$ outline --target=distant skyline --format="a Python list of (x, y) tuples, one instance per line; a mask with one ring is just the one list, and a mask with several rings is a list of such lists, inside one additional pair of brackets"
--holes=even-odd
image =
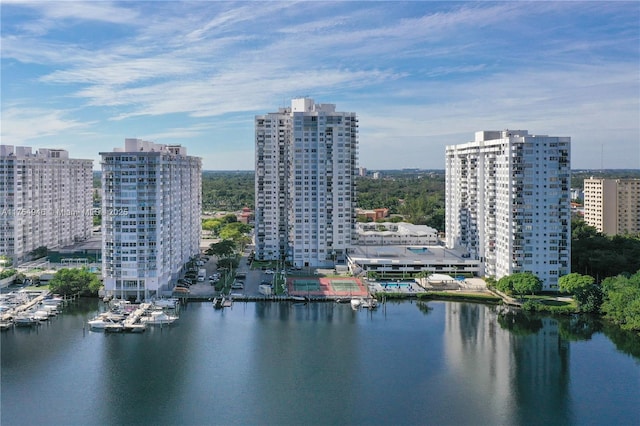
[(151, 2), (65, 1), (31, 2), (1, 1), (1, 144), (67, 149), (72, 157), (94, 159), (94, 170), (99, 168), (99, 153), (121, 146), (127, 137), (186, 146), (189, 154), (203, 157), (203, 170), (250, 170), (254, 168), (254, 117), (290, 105), (291, 98), (309, 96), (319, 103), (335, 103), (338, 111), (357, 112), (359, 120), (359, 166), (369, 169), (444, 169), (444, 146), (472, 141), (477, 130), (527, 129), (530, 133), (572, 137), (572, 169), (640, 169), (640, 2), (633, 2), (271, 2), (155, 1)]

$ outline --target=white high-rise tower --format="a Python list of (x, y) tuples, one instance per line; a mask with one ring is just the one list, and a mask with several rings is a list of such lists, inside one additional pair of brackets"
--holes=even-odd
[(497, 279), (518, 272), (532, 272), (542, 280), (544, 289), (556, 289), (559, 276), (570, 273), (571, 214), (570, 209), (570, 138), (528, 134), (527, 130), (477, 131), (474, 142), (446, 147), (446, 242), (448, 247), (465, 250), (470, 256), (480, 259), (484, 265), (486, 275)]
[(171, 289), (186, 262), (193, 256), (199, 253), (201, 222), (201, 161), (199, 157), (187, 156), (186, 148), (178, 145), (162, 145), (135, 139), (126, 139), (124, 149), (118, 147), (112, 152), (101, 152), (102, 162), (102, 190), (103, 276), (106, 293), (121, 298), (149, 299)]
[(290, 108), (282, 108), (277, 112), (255, 117), (256, 166), (255, 189), (256, 213), (255, 226), (256, 258), (263, 260), (286, 260), (298, 267), (332, 266), (337, 262), (343, 261), (355, 235), (355, 199), (356, 195), (355, 178), (358, 172), (357, 163), (357, 118), (354, 112), (337, 112), (334, 104), (317, 104), (310, 98), (293, 99)]

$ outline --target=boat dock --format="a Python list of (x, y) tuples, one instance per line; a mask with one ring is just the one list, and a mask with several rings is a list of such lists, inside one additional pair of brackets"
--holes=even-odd
[(0, 301), (0, 306), (3, 312), (0, 318), (0, 329), (5, 330), (15, 324), (22, 325), (35, 325), (47, 320), (58, 313), (57, 308), (76, 298), (53, 298), (50, 291), (47, 290), (43, 291), (22, 291), (3, 294)]
[(147, 310), (151, 308), (152, 304), (148, 303), (143, 303), (135, 310), (123, 321), (124, 329), (127, 331), (143, 331), (142, 328), (146, 328), (145, 325), (140, 323), (140, 319)]

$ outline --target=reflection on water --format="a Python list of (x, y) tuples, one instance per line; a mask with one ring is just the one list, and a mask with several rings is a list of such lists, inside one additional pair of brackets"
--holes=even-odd
[[(322, 424), (504, 424), (631, 423), (640, 416), (637, 402), (640, 398), (640, 361), (625, 354), (636, 352), (638, 342), (591, 319), (577, 317), (549, 318), (515, 314), (499, 316), (495, 308), (477, 304), (432, 301), (427, 303), (388, 303), (375, 311), (354, 312), (348, 304), (237, 303), (230, 309), (214, 310), (210, 303), (193, 303), (182, 309), (180, 320), (172, 327), (152, 328), (140, 335), (96, 333), (82, 330), (87, 319), (92, 317), (100, 302), (86, 301), (38, 329), (2, 332), (2, 368), (1, 419), (2, 425), (63, 424), (144, 424), (155, 425), (196, 424)], [(618, 351), (602, 332), (617, 342)]]
[(448, 304), (446, 311), (446, 349), (449, 361), (458, 374), (458, 379), (474, 389), (474, 395), (484, 395), (484, 400), (476, 401), (501, 415), (501, 421), (522, 424), (531, 423), (564, 424), (571, 421), (568, 405), (568, 344), (559, 337), (557, 321), (549, 318), (531, 318), (512, 313), (499, 317), (494, 308), (476, 304)]

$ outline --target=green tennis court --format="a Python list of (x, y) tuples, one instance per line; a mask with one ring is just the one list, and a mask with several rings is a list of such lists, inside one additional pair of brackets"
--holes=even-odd
[(293, 279), (293, 290), (296, 291), (308, 292), (309, 291), (320, 291), (320, 284), (319, 280), (315, 279)]
[(330, 280), (330, 284), (334, 291), (339, 292), (352, 292), (359, 291), (360, 289), (359, 283), (353, 280)]
[(289, 290), (289, 294), (307, 296), (307, 295), (331, 297), (332, 296), (367, 296), (368, 292), (366, 288), (358, 278), (323, 278), (288, 278), (287, 282)]

